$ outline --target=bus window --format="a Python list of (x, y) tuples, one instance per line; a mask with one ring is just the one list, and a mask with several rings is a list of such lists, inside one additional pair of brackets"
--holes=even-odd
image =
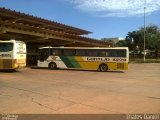
[(99, 55), (101, 57), (109, 57), (109, 50), (99, 50), (98, 56)]
[(98, 51), (96, 50), (87, 50), (87, 56), (92, 56), (97, 57), (98, 55)]
[(77, 49), (76, 52), (76, 56), (86, 56), (86, 50)]
[(51, 55), (57, 56), (62, 55), (62, 50), (58, 49), (52, 49), (51, 51)]
[(119, 56), (117, 57), (126, 57), (126, 50), (119, 50), (118, 53)]
[(67, 56), (74, 56), (75, 54), (75, 50), (73, 49), (64, 49), (64, 55)]
[(111, 55), (109, 56), (116, 57), (126, 57), (126, 50), (111, 50), (111, 54), (110, 52)]
[(117, 57), (117, 54), (115, 50), (110, 50), (110, 56), (115, 57)]
[(106, 57), (110, 57), (110, 51), (105, 51), (105, 55)]
[(13, 43), (0, 43), (0, 52), (8, 52), (13, 50)]
[(98, 52), (98, 56), (101, 57), (105, 57), (105, 53), (107, 53), (103, 50), (99, 50)]
[(40, 61), (43, 61), (47, 59), (50, 54), (50, 49), (42, 49), (40, 52)]

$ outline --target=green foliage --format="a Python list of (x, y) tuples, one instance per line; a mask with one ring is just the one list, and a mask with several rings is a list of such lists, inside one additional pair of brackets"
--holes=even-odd
[(115, 46), (115, 44), (113, 40), (111, 39), (106, 38), (102, 38), (101, 40), (107, 42), (111, 44), (111, 46)]
[[(147, 26), (146, 29), (145, 34), (145, 38), (146, 42), (145, 43), (146, 49), (151, 50), (157, 52), (157, 55), (159, 50), (160, 52), (160, 28), (156, 25), (149, 25), (151, 26)], [(138, 48), (140, 52), (140, 54), (142, 53), (144, 46), (143, 47), (144, 43), (144, 28), (140, 28), (140, 29), (136, 31), (128, 32), (127, 37), (126, 35), (126, 40), (128, 44), (127, 44), (130, 50), (134, 51), (138, 46)], [(135, 41), (133, 42), (132, 43), (132, 38)]]
[(146, 27), (146, 41), (147, 43), (146, 48), (153, 50), (160, 50), (160, 29), (157, 27), (159, 26), (153, 25)]
[[(142, 55), (144, 48), (144, 29), (142, 26), (139, 30), (131, 31), (133, 32), (128, 32), (128, 33), (125, 40), (118, 41), (117, 43), (115, 42), (111, 39), (111, 40), (106, 38), (100, 39), (107, 42), (109, 42), (113, 45), (111, 46), (122, 47), (129, 47), (130, 51), (134, 51), (132, 52), (135, 53), (138, 51), (139, 54)], [(155, 51), (156, 56), (158, 57), (158, 53), (160, 52), (160, 30), (159, 26), (155, 25), (150, 25), (146, 27), (145, 32), (145, 46), (146, 50)]]
[(122, 40), (116, 43), (116, 47), (127, 47), (128, 45), (127, 41), (126, 40)]

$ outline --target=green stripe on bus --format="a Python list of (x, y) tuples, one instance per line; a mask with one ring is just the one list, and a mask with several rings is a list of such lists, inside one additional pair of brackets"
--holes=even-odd
[(75, 57), (71, 56), (59, 56), (60, 58), (67, 67), (68, 68), (81, 68), (80, 64), (76, 61)]

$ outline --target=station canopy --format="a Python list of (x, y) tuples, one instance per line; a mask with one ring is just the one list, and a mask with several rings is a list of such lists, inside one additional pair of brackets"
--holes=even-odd
[(107, 46), (110, 44), (108, 43), (94, 39), (85, 37), (83, 36), (91, 33), (91, 32), (78, 28), (52, 21), (34, 16), (27, 14), (4, 8), (0, 8), (0, 39), (2, 40), (6, 40), (13, 39), (20, 40), (25, 42), (29, 45), (34, 45), (45, 46), (49, 45), (54, 46), (97, 46), (102, 47)]

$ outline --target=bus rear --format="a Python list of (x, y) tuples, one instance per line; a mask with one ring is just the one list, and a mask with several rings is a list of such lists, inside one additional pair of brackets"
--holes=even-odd
[(26, 46), (24, 42), (12, 40), (8, 40), (10, 41), (0, 41), (0, 70), (4, 70), (15, 69), (21, 68), (26, 66)]
[(24, 68), (26, 65), (26, 44), (24, 42), (20, 41), (15, 41), (14, 52), (15, 50), (14, 55), (14, 62), (15, 60), (14, 68)]

